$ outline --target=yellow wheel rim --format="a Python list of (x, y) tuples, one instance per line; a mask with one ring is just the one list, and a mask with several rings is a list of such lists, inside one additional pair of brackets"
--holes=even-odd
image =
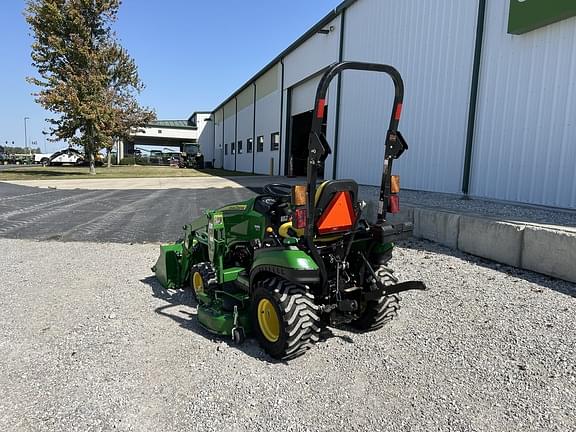
[(261, 299), (258, 304), (258, 320), (259, 326), (263, 335), (268, 341), (273, 342), (278, 341), (280, 334), (280, 324), (277, 312), (272, 302), (267, 299)]
[(203, 292), (204, 288), (203, 285), (203, 281), (202, 276), (199, 272), (195, 272), (193, 276), (193, 287), (196, 292)]

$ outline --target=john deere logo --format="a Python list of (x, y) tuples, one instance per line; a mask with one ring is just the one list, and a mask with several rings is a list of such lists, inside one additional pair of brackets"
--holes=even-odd
[(576, 16), (576, 1), (570, 0), (511, 0), (509, 18), (508, 33), (515, 34), (522, 34), (551, 24), (562, 20)]

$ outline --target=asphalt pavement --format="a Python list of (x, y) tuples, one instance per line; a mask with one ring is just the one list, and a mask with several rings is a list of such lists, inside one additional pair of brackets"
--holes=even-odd
[(21, 239), (131, 243), (162, 242), (173, 241), (182, 235), (182, 226), (201, 214), (202, 210), (248, 199), (256, 194), (257, 189), (237, 188), (217, 188), (142, 190), (68, 190), (36, 188), (0, 182), (0, 237)]

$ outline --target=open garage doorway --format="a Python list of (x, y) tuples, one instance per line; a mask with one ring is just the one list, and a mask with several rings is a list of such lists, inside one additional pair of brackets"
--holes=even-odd
[[(288, 160), (289, 166), (288, 171), (291, 176), (306, 176), (307, 172), (308, 142), (309, 136), (311, 129), (313, 115), (313, 111), (307, 111), (302, 113), (292, 116), (291, 121), (291, 140), (289, 148)], [(322, 127), (323, 134), (326, 134), (327, 115), (328, 109), (326, 105)], [(323, 176), (324, 168), (320, 167), (319, 176)]]

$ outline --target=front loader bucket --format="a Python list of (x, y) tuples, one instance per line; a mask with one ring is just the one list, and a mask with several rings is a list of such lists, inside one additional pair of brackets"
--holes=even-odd
[(181, 259), (183, 248), (182, 243), (174, 243), (176, 244), (162, 245), (160, 247), (160, 255), (156, 263), (152, 268), (158, 280), (164, 288), (170, 289), (179, 288), (182, 284), (180, 273)]

